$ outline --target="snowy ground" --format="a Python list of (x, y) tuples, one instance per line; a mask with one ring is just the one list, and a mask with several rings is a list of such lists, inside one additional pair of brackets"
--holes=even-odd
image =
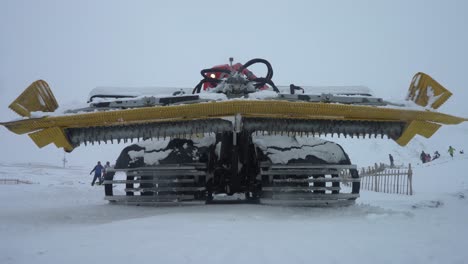
[(29, 180), (36, 184), (0, 185), (0, 263), (93, 263), (98, 262), (117, 263), (309, 263), (313, 260), (328, 263), (466, 263), (468, 256), (466, 248), (468, 244), (468, 184), (465, 165), (468, 160), (462, 156), (454, 160), (441, 160), (436, 163), (415, 167), (414, 196), (403, 196), (363, 191), (356, 205), (342, 208), (277, 207), (261, 205), (222, 205), (167, 207), (161, 208), (111, 205), (103, 201), (102, 187), (90, 186), (89, 170), (82, 168), (62, 168), (41, 164), (0, 164), (0, 178), (15, 178)]

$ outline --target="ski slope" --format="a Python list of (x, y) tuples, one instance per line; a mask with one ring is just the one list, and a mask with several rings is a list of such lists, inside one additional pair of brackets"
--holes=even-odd
[(104, 201), (101, 186), (90, 186), (91, 177), (88, 168), (76, 167), (66, 169), (45, 164), (22, 164), (0, 163), (0, 178), (15, 178), (31, 181), (35, 184), (0, 185), (0, 263), (188, 263), (314, 263), (466, 263), (468, 253), (465, 249), (468, 242), (468, 230), (465, 223), (468, 218), (468, 184), (466, 170), (467, 156), (459, 156), (452, 160), (446, 157), (434, 163), (414, 166), (414, 196), (404, 196), (363, 191), (355, 206), (336, 208), (279, 207), (260, 205), (221, 205), (165, 207), (146, 207), (111, 205)]

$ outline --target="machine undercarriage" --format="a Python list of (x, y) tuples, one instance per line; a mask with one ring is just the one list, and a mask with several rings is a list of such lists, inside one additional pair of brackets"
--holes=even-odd
[[(117, 160), (114, 168), (105, 176), (104, 185), (107, 200), (132, 204), (169, 204), (193, 202), (214, 203), (258, 203), (313, 206), (342, 205), (350, 205), (359, 195), (359, 177), (356, 169), (340, 146), (335, 143), (311, 137), (258, 135), (253, 136), (245, 131), (237, 133), (204, 134), (202, 138), (182, 139), (178, 138), (167, 140), (167, 146), (156, 150), (150, 142), (134, 144), (124, 149)], [(352, 188), (343, 186), (344, 182), (352, 184)], [(120, 178), (116, 180), (116, 174), (121, 173)], [(119, 190), (121, 194), (116, 194), (114, 190)]]

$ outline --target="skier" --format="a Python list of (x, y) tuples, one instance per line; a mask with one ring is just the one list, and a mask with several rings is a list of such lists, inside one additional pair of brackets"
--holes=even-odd
[(453, 158), (453, 153), (454, 155), (455, 149), (451, 146), (450, 145), (448, 151), (451, 157)]
[(110, 163), (108, 160), (104, 166), (103, 173), (103, 179), (104, 181), (107, 173), (107, 171), (110, 167), (111, 169)]
[(97, 164), (90, 173), (90, 176), (94, 171), (94, 176), (93, 180), (91, 184), (91, 186), (94, 186), (96, 179), (99, 179), (99, 186), (102, 182), (102, 180), (101, 175), (104, 168), (101, 164), (101, 163), (99, 160)]
[(432, 160), (438, 159), (440, 157), (440, 153), (437, 151), (436, 150), (433, 156), (433, 159)]
[(430, 153), (426, 154), (426, 162), (430, 162), (432, 159), (430, 154), (428, 154)]
[(420, 158), (423, 164), (424, 163), (426, 162), (426, 155), (424, 151), (422, 151), (420, 155)]
[(392, 155), (390, 154), (389, 153), (390, 167), (390, 168), (394, 168), (394, 160)]

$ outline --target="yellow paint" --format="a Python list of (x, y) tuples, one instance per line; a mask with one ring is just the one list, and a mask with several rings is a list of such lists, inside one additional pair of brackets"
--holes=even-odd
[(37, 131), (29, 134), (30, 138), (34, 141), (39, 148), (41, 148), (51, 143), (53, 143), (59, 148), (63, 148), (64, 150), (69, 152), (73, 150), (73, 147), (68, 140), (63, 130), (57, 127), (53, 127), (55, 128), (49, 128), (42, 130)]
[[(407, 99), (414, 101), (417, 104), (424, 107), (429, 107), (435, 109), (437, 109), (451, 97), (452, 93), (428, 75), (424, 73), (420, 72), (414, 76), (410, 85)], [(432, 89), (433, 96), (438, 98), (433, 102), (431, 102), (431, 105), (427, 105), (430, 103), (428, 95), (430, 89)]]
[(412, 138), (417, 134), (418, 134), (427, 138), (431, 137), (441, 126), (441, 125), (424, 121), (420, 121), (416, 120), (415, 121), (411, 121), (404, 130), (401, 136), (396, 141), (399, 145), (403, 146), (407, 145)]
[(58, 104), (49, 86), (45, 81), (41, 80), (37, 80), (30, 85), (27, 89), (10, 104), (9, 108), (24, 117), (30, 117), (31, 113), (35, 111), (49, 112), (53, 112), (58, 108)]
[[(197, 119), (201, 120), (233, 116), (240, 114), (247, 117), (261, 117), (265, 118), (319, 120), (329, 119), (338, 120), (353, 120), (387, 122), (403, 122), (407, 124), (400, 138), (395, 141), (403, 147), (417, 134), (429, 137), (433, 135), (442, 124), (458, 124), (468, 119), (430, 111), (419, 111), (400, 108), (384, 108), (380, 107), (324, 103), (295, 102), (276, 100), (229, 100), (231, 101), (211, 102), (183, 105), (161, 106), (109, 111), (25, 119), (17, 121), (0, 123), (16, 134), (23, 134), (28, 133), (39, 148), (52, 143), (70, 152), (73, 148), (65, 134), (63, 129), (72, 128), (103, 127), (136, 124), (144, 124), (171, 121), (193, 120)], [(30, 111), (54, 111), (58, 105), (48, 85), (43, 81), (39, 80), (30, 85), (9, 107), (22, 116), (30, 116)], [(413, 80), (409, 93), (409, 99), (413, 100), (420, 105), (428, 106), (427, 89), (431, 86), (438, 99), (431, 106), (436, 109), (450, 97), (451, 93), (426, 74), (418, 73)]]
[(467, 120), (467, 119), (431, 111), (418, 111), (412, 110), (338, 104), (295, 102), (272, 100), (265, 101), (249, 100), (234, 100), (228, 101), (184, 105), (151, 107), (111, 111), (38, 118), (33, 118), (16, 121), (1, 123), (14, 133), (21, 134), (28, 133), (36, 130), (53, 127), (70, 128), (96, 127), (103, 126), (152, 123), (175, 120), (205, 119), (232, 116), (239, 114), (251, 117), (286, 118), (314, 120), (325, 119), (379, 121), (396, 121), (409, 122), (415, 120), (446, 124), (458, 124)]

